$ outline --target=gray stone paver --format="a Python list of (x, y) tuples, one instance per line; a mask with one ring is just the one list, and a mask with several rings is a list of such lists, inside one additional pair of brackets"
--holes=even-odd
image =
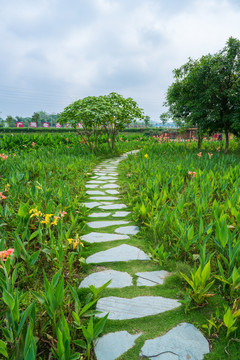
[(112, 214), (109, 212), (100, 212), (102, 213), (98, 212), (94, 212), (96, 213), (90, 213), (92, 214), (88, 215), (88, 217), (101, 218), (107, 217)]
[(139, 230), (138, 226), (124, 226), (126, 227), (121, 227), (116, 229), (115, 232), (118, 233), (122, 234), (135, 235), (139, 232)]
[(98, 311), (102, 311), (102, 313), (95, 315), (98, 317), (103, 317), (109, 312), (108, 319), (113, 320), (122, 320), (138, 318), (159, 314), (163, 312), (177, 308), (182, 305), (178, 301), (178, 300), (166, 298), (159, 296), (141, 296), (130, 299), (111, 296), (110, 297), (100, 298), (97, 303), (96, 310)]
[(127, 224), (129, 223), (128, 221), (120, 220), (111, 220), (107, 221), (100, 221), (88, 222), (87, 225), (92, 228), (96, 229), (105, 227), (121, 225)]
[(103, 285), (110, 280), (112, 280), (110, 284), (106, 287), (109, 288), (121, 288), (133, 285), (132, 278), (128, 273), (112, 270), (106, 270), (94, 273), (93, 273), (88, 276), (81, 282), (80, 287), (81, 288), (85, 288), (91, 285), (93, 285), (97, 288), (101, 287)]
[(105, 201), (105, 200), (107, 201), (112, 200), (110, 201), (115, 200), (119, 200), (119, 198), (114, 196), (100, 196), (102, 197), (98, 196), (92, 196), (88, 199), (92, 200)]
[(88, 202), (82, 203), (83, 206), (87, 206), (86, 207), (91, 209), (91, 208), (103, 206), (110, 206), (113, 204), (110, 202), (98, 202), (94, 201), (96, 202)]
[(167, 271), (161, 270), (159, 271), (140, 272), (136, 273), (137, 277), (138, 275), (137, 284), (139, 286), (154, 286), (156, 285), (163, 284), (163, 283), (165, 279), (169, 274)]
[(169, 331), (164, 335), (151, 340), (147, 340), (141, 350), (140, 356), (146, 357), (150, 359), (165, 359), (162, 355), (165, 353), (173, 354), (180, 360), (202, 360), (205, 354), (209, 353), (209, 345), (207, 341), (198, 329), (191, 324), (186, 323), (182, 323)]
[(103, 189), (114, 189), (119, 188), (119, 185), (115, 184), (113, 184), (109, 183), (111, 184), (106, 184), (100, 187)]
[(108, 189), (105, 190), (106, 193), (111, 195), (115, 195), (119, 194), (119, 191), (112, 189), (114, 190), (110, 189), (106, 190)]
[(115, 210), (124, 208), (128, 207), (124, 204), (111, 204), (107, 205), (100, 205), (99, 208), (105, 210)]
[(114, 360), (116, 359), (123, 354), (128, 350), (134, 346), (135, 342), (135, 341), (141, 334), (132, 335), (130, 334), (126, 331), (118, 331), (120, 332), (110, 333), (105, 335), (101, 337), (96, 341), (95, 348), (95, 352), (97, 359), (98, 360)]
[(136, 247), (128, 245), (123, 244), (123, 245), (118, 246), (107, 250), (96, 253), (90, 256), (86, 259), (86, 263), (94, 263), (113, 262), (125, 261), (138, 260), (150, 260), (149, 256), (146, 254), (141, 250)]
[(104, 233), (92, 232), (85, 235), (81, 236), (81, 239), (89, 243), (96, 243), (112, 241), (122, 240), (129, 239), (129, 236), (127, 235), (114, 234)]
[(106, 195), (105, 192), (98, 190), (88, 190), (87, 189), (86, 194), (91, 195)]
[(124, 217), (130, 214), (130, 212), (128, 211), (118, 211), (111, 216), (116, 217)]

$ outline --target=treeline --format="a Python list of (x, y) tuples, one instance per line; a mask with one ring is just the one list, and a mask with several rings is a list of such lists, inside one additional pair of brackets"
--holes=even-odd
[(27, 128), (30, 124), (30, 122), (37, 122), (37, 127), (42, 127), (43, 122), (47, 122), (51, 125), (49, 126), (54, 126), (56, 121), (57, 123), (58, 121), (59, 114), (49, 114), (43, 111), (37, 111), (39, 112), (34, 112), (32, 116), (30, 117), (24, 117), (18, 116), (14, 117), (10, 115), (7, 116), (5, 120), (1, 118), (0, 119), (0, 127), (6, 127), (16, 128), (16, 122), (23, 122), (23, 126)]

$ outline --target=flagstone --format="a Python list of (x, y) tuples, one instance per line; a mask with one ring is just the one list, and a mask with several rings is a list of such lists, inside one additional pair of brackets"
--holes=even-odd
[(135, 274), (138, 276), (137, 282), (137, 286), (152, 286), (159, 285), (163, 284), (163, 283), (165, 279), (169, 274), (170, 273), (164, 270), (160, 270), (160, 271), (139, 272)]
[(116, 205), (111, 203), (111, 202), (104, 201), (106, 202), (102, 201), (100, 202), (88, 202), (82, 203), (82, 206), (87, 206), (85, 207), (92, 208), (102, 206), (107, 206), (114, 205)]
[(191, 324), (187, 323), (181, 323), (169, 331), (164, 335), (151, 340), (147, 340), (141, 350), (140, 356), (151, 359), (166, 360), (170, 359), (183, 360), (189, 359), (190, 360), (203, 360), (205, 354), (209, 353), (209, 346), (208, 342), (202, 334), (196, 327)]
[(174, 299), (166, 298), (159, 296), (142, 296), (136, 297), (131, 299), (111, 296), (110, 297), (100, 298), (97, 303), (96, 310), (102, 312), (95, 316), (100, 318), (103, 317), (109, 312), (108, 319), (111, 320), (122, 320), (138, 318), (159, 314), (169, 310), (174, 309), (182, 305), (178, 301)]
[(98, 196), (92, 196), (88, 199), (95, 200), (100, 200), (98, 201), (107, 200), (119, 200), (119, 198), (115, 196), (100, 196), (102, 197)]
[(105, 182), (106, 181), (96, 180), (90, 180), (85, 183), (87, 184), (104, 184)]
[(118, 211), (111, 216), (116, 217), (124, 217), (130, 214), (130, 212), (128, 211)]
[(93, 213), (87, 216), (89, 217), (93, 217), (98, 218), (107, 217), (112, 214), (109, 212), (97, 212)]
[(125, 208), (128, 207), (124, 204), (112, 204), (110, 205), (103, 205), (99, 206), (100, 209), (107, 210), (112, 210)]
[(105, 192), (97, 190), (88, 190), (87, 189), (86, 194), (91, 195), (105, 195)]
[(119, 185), (115, 184), (106, 184), (102, 186), (101, 187), (101, 188), (106, 189), (112, 189), (119, 188)]
[(79, 287), (82, 288), (86, 288), (90, 286), (90, 285), (94, 285), (94, 287), (98, 288), (100, 287), (110, 280), (111, 280), (111, 283), (106, 287), (109, 288), (121, 288), (133, 285), (132, 281), (132, 277), (127, 272), (123, 272), (112, 270), (105, 270), (99, 272), (93, 273), (86, 277), (81, 283)]
[(141, 337), (141, 333), (134, 335), (129, 334), (127, 331), (121, 331), (113, 333), (109, 333), (97, 339), (96, 343), (94, 348), (97, 359), (98, 360), (114, 360), (118, 358), (127, 351), (135, 345), (135, 341), (140, 335)]
[(135, 235), (139, 232), (139, 227), (137, 226), (124, 226), (126, 227), (121, 227), (116, 229), (115, 232), (118, 233), (122, 234)]
[(129, 236), (127, 235), (114, 234), (104, 233), (92, 232), (85, 235), (81, 236), (81, 239), (89, 243), (95, 243), (113, 241), (129, 239)]
[(115, 190), (110, 190), (112, 189), (108, 190), (105, 190), (106, 193), (113, 195), (119, 194), (119, 191)]
[(98, 221), (88, 222), (87, 224), (89, 227), (97, 229), (97, 228), (101, 228), (110, 226), (114, 226), (127, 224), (129, 223), (128, 221), (120, 220), (111, 220), (107, 221)]
[(88, 189), (92, 189), (97, 188), (100, 186), (97, 184), (87, 184), (85, 187)]
[(143, 251), (136, 247), (124, 244), (107, 250), (96, 253), (90, 256), (86, 259), (86, 263), (94, 263), (113, 262), (127, 261), (136, 260), (150, 260), (149, 256), (143, 252)]
[(93, 179), (97, 178), (97, 180), (116, 180), (116, 178), (111, 176), (101, 176), (97, 177), (93, 177)]

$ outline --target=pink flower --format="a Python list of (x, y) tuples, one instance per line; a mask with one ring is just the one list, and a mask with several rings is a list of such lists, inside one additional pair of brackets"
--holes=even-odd
[(196, 173), (197, 172), (188, 171), (188, 175), (192, 176), (190, 177), (195, 177)]
[(35, 142), (32, 142), (32, 146), (34, 147), (35, 146)]
[(67, 143), (69, 142), (68, 136), (66, 139)]
[(137, 153), (133, 154), (137, 157)]
[(4, 251), (0, 251), (0, 259), (4, 261), (6, 261), (9, 255), (11, 255), (14, 251), (14, 249), (10, 248), (9, 249)]
[(6, 199), (7, 197), (2, 194), (2, 192), (0, 192), (0, 196), (2, 199)]
[(14, 157), (16, 157), (16, 154), (13, 154)]
[(208, 153), (209, 159), (212, 159), (210, 158), (214, 155), (209, 153)]
[(111, 141), (110, 137), (108, 140), (109, 144)]
[(196, 155), (200, 157), (202, 156), (202, 152), (201, 152)]
[(63, 212), (59, 215), (63, 218), (67, 213), (68, 212), (62, 211)]
[(128, 143), (128, 140), (125, 141)]
[(219, 146), (216, 150), (219, 152), (220, 152), (220, 148)]

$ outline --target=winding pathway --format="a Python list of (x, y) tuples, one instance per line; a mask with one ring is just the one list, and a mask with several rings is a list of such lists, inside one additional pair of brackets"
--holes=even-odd
[[(88, 225), (90, 232), (81, 237), (83, 241), (90, 243), (93, 248), (95, 243), (107, 245), (109, 241), (113, 246), (102, 251), (97, 251), (86, 259), (87, 264), (101, 264), (133, 261), (149, 261), (150, 259), (147, 254), (137, 247), (127, 244), (118, 245), (118, 241), (126, 240), (131, 243), (140, 229), (129, 221), (129, 212), (125, 204), (121, 203), (117, 178), (117, 167), (120, 161), (124, 160), (129, 153), (118, 158), (107, 160), (97, 166), (91, 179), (86, 185), (86, 192), (89, 198), (83, 205), (91, 209)], [(145, 358), (159, 360), (202, 360), (205, 354), (209, 352), (209, 346), (207, 341), (199, 331), (191, 324), (181, 323), (161, 337), (145, 341), (138, 358)], [(181, 305), (177, 299), (172, 299), (159, 296), (139, 296), (132, 298), (109, 296), (100, 299), (97, 304), (97, 310), (102, 312), (96, 316), (103, 317), (108, 313), (108, 320), (120, 320), (140, 318), (159, 314), (169, 310), (173, 311)], [(104, 335), (98, 339), (95, 345), (95, 353), (98, 360), (115, 360), (135, 345), (135, 341), (142, 335), (141, 333), (131, 334), (126, 331), (120, 331)], [(80, 287), (84, 288), (93, 285), (98, 288), (110, 280), (109, 288), (121, 288), (133, 286), (133, 277), (126, 272), (108, 269), (92, 273), (81, 282)], [(154, 286), (163, 284), (165, 277), (169, 275), (166, 270), (159, 271), (136, 272), (137, 280), (136, 286)]]

